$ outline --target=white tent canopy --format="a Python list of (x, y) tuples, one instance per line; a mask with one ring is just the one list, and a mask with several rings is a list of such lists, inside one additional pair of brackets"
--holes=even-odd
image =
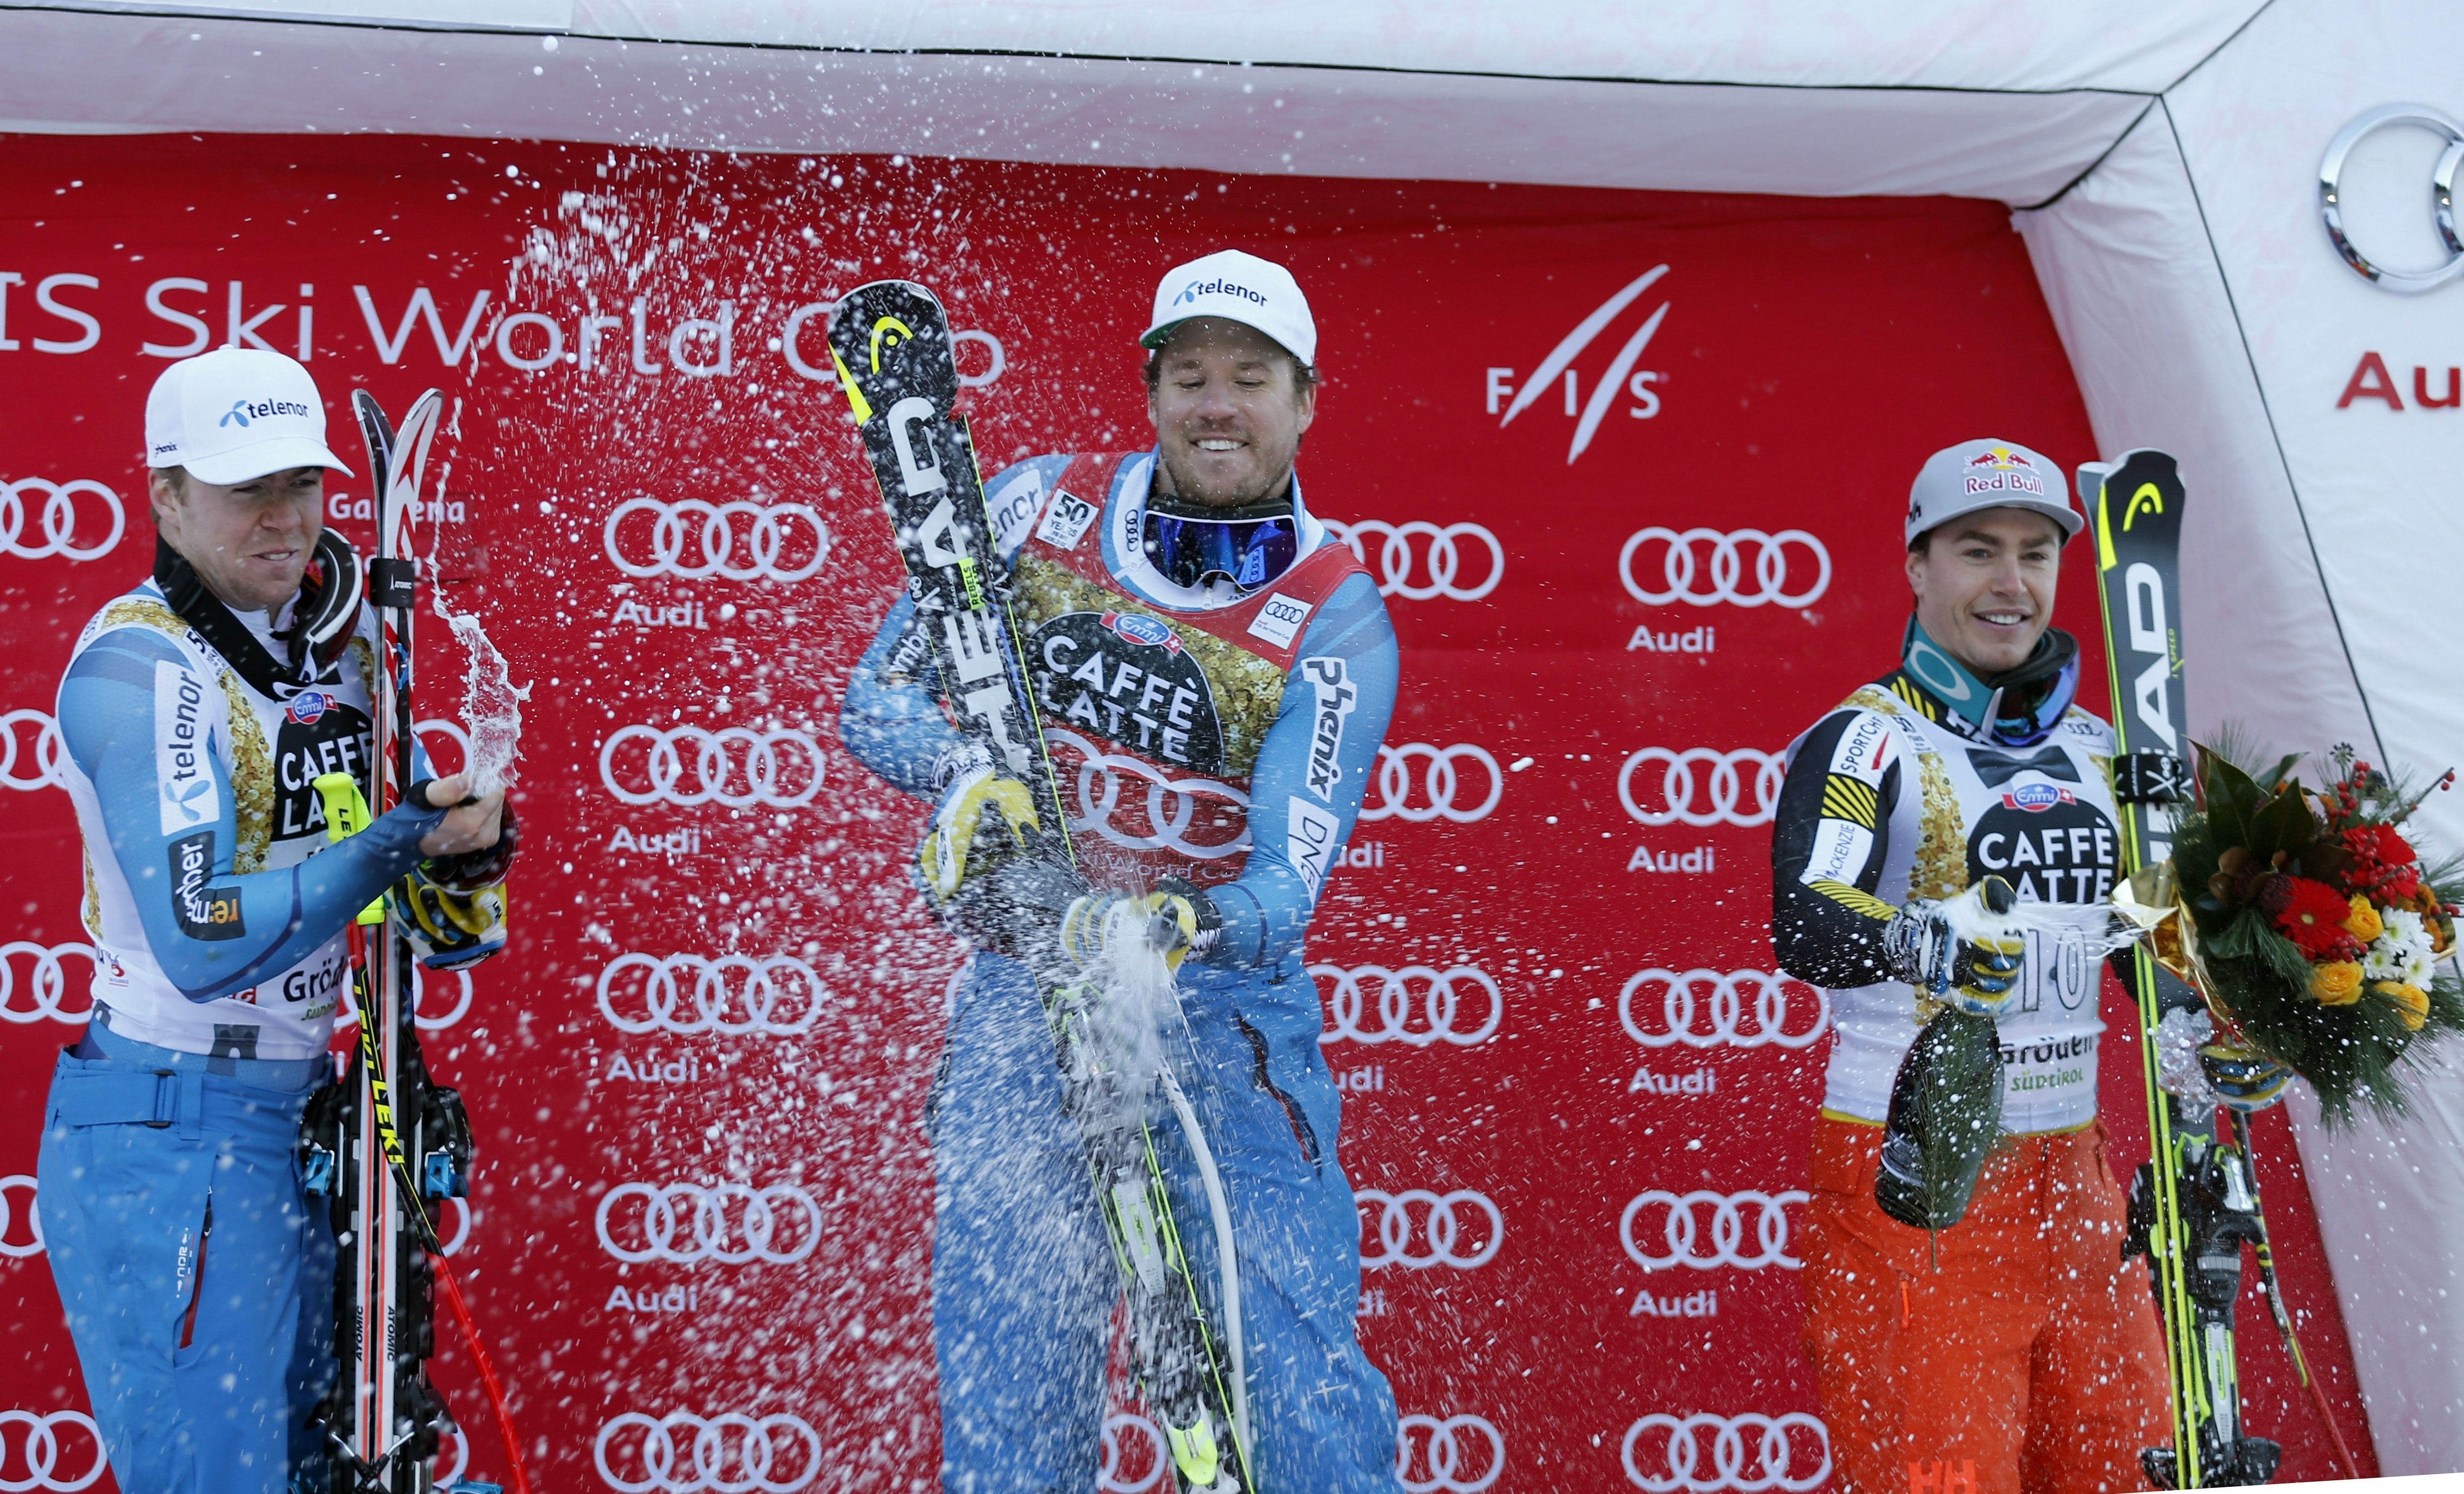
[[(0, 13), (0, 128), (40, 131), (411, 132), (755, 151), (872, 152), (1297, 174), (1821, 195), (1947, 193), (2013, 205), (2106, 452), (2152, 445), (2175, 452), (2196, 495), (2184, 575), (2199, 727), (2231, 719), (2287, 748), (2353, 740), (2379, 760), (2434, 770), (2464, 761), (2464, 702), (2436, 641), (2464, 637), (2464, 592), (2446, 572), (2464, 546), (2464, 418), (2411, 406), (2403, 368), (2464, 360), (2464, 286), (2402, 297), (2357, 276), (2329, 246), (2319, 213), (2318, 166), (2331, 138), (2367, 109), (2412, 102), (2464, 117), (2464, 9), (2429, 0), (1917, 0), (1640, 8), (1615, 0), (1263, 1), (1211, 12), (1120, 0), (946, 0), (905, 7), (734, 0), (258, 0), (258, 4), (39, 4)], [(2408, 1132), (2330, 1136), (2298, 1113), (2317, 1208), (2337, 1278), (2386, 1472), (2464, 1469), (2464, 1069), (2448, 1069)], [(2363, 142), (2343, 177), (2345, 215), (2365, 252), (2407, 269), (2445, 262), (2427, 201), (2440, 134), (2398, 126)], [(2384, 354), (2409, 407), (2337, 402), (2365, 350)], [(2464, 849), (2464, 796), (2442, 796), (2427, 814), (2438, 844)]]

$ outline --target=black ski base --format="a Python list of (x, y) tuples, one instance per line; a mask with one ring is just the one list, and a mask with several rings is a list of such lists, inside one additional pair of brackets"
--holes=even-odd
[[(2272, 1481), (2281, 1461), (2281, 1447), (2272, 1439), (2247, 1436), (2234, 1441), (2229, 1449), (2220, 1446), (2203, 1455), (2200, 1487), (2260, 1485)], [(2181, 1488), (2176, 1455), (2171, 1448), (2145, 1449), (2141, 1455), (2143, 1469), (2151, 1484), (2160, 1489), (2170, 1490)]]

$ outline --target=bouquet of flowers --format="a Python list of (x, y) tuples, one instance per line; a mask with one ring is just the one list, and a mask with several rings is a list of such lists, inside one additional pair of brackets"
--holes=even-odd
[(2299, 754), (2256, 774), (2236, 764), (2226, 751), (2199, 748), (2199, 805), (2178, 824), (2174, 846), (2177, 951), (2233, 1042), (2278, 1061), (2313, 1086), (2330, 1121), (2347, 1120), (2356, 1102), (2400, 1114), (2407, 1101), (2396, 1066), (2416, 1044), (2464, 1027), (2464, 979), (2454, 968), (2457, 902), (2464, 897), (2464, 862), (2427, 867), (2400, 827), (2429, 791), (2448, 787), (2454, 773), (2415, 789), (2356, 759), (2348, 745), (2328, 756), (2335, 779), (2324, 790), (2311, 791), (2292, 776)]

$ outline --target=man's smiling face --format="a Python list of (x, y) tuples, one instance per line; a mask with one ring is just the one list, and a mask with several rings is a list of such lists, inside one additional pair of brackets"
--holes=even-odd
[(2063, 536), (2051, 518), (2028, 510), (2003, 507), (1963, 515), (1924, 535), (1906, 557), (1906, 573), (1915, 597), (1918, 619), (1927, 635), (1979, 676), (1998, 674), (2025, 663), (2051, 622)]
[(1214, 507), (1238, 507), (1274, 498), (1282, 491), (1303, 435), (1314, 418), (1315, 385), (1297, 385), (1293, 356), (1264, 334), (1238, 322), (1209, 318), (1180, 323), (1157, 356), (1160, 373), (1150, 388), (1150, 413), (1156, 431), (1162, 463), (1173, 492), (1185, 500)]
[(227, 605), (241, 611), (277, 608), (297, 593), (322, 529), (324, 468), (301, 466), (231, 485), (209, 484), (188, 474), (158, 470), (151, 474), (150, 496), (160, 534)]

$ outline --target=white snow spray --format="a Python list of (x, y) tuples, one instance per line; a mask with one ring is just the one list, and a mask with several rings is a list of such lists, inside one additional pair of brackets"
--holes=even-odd
[(1163, 1068), (1166, 1029), (1184, 1023), (1175, 974), (1164, 953), (1146, 937), (1151, 914), (1128, 896), (1116, 900), (1105, 913), (1103, 952), (1087, 969), (1087, 987), (1093, 998), (1083, 1010), (1083, 1039), (1076, 1055), (1085, 1078), (1102, 1077), (1083, 1089), (1089, 1098), (1089, 1120), (1105, 1127), (1133, 1128), (1151, 1121), (1157, 1078)]
[(447, 605), (441, 587), (431, 588), (432, 609), (449, 626), (465, 650), (466, 662), (461, 717), (466, 738), (466, 770), (472, 777), (472, 794), (482, 797), (512, 786), (520, 751), (521, 708), (530, 696), (531, 687), (513, 683), (508, 665), (476, 616), (455, 612)]

